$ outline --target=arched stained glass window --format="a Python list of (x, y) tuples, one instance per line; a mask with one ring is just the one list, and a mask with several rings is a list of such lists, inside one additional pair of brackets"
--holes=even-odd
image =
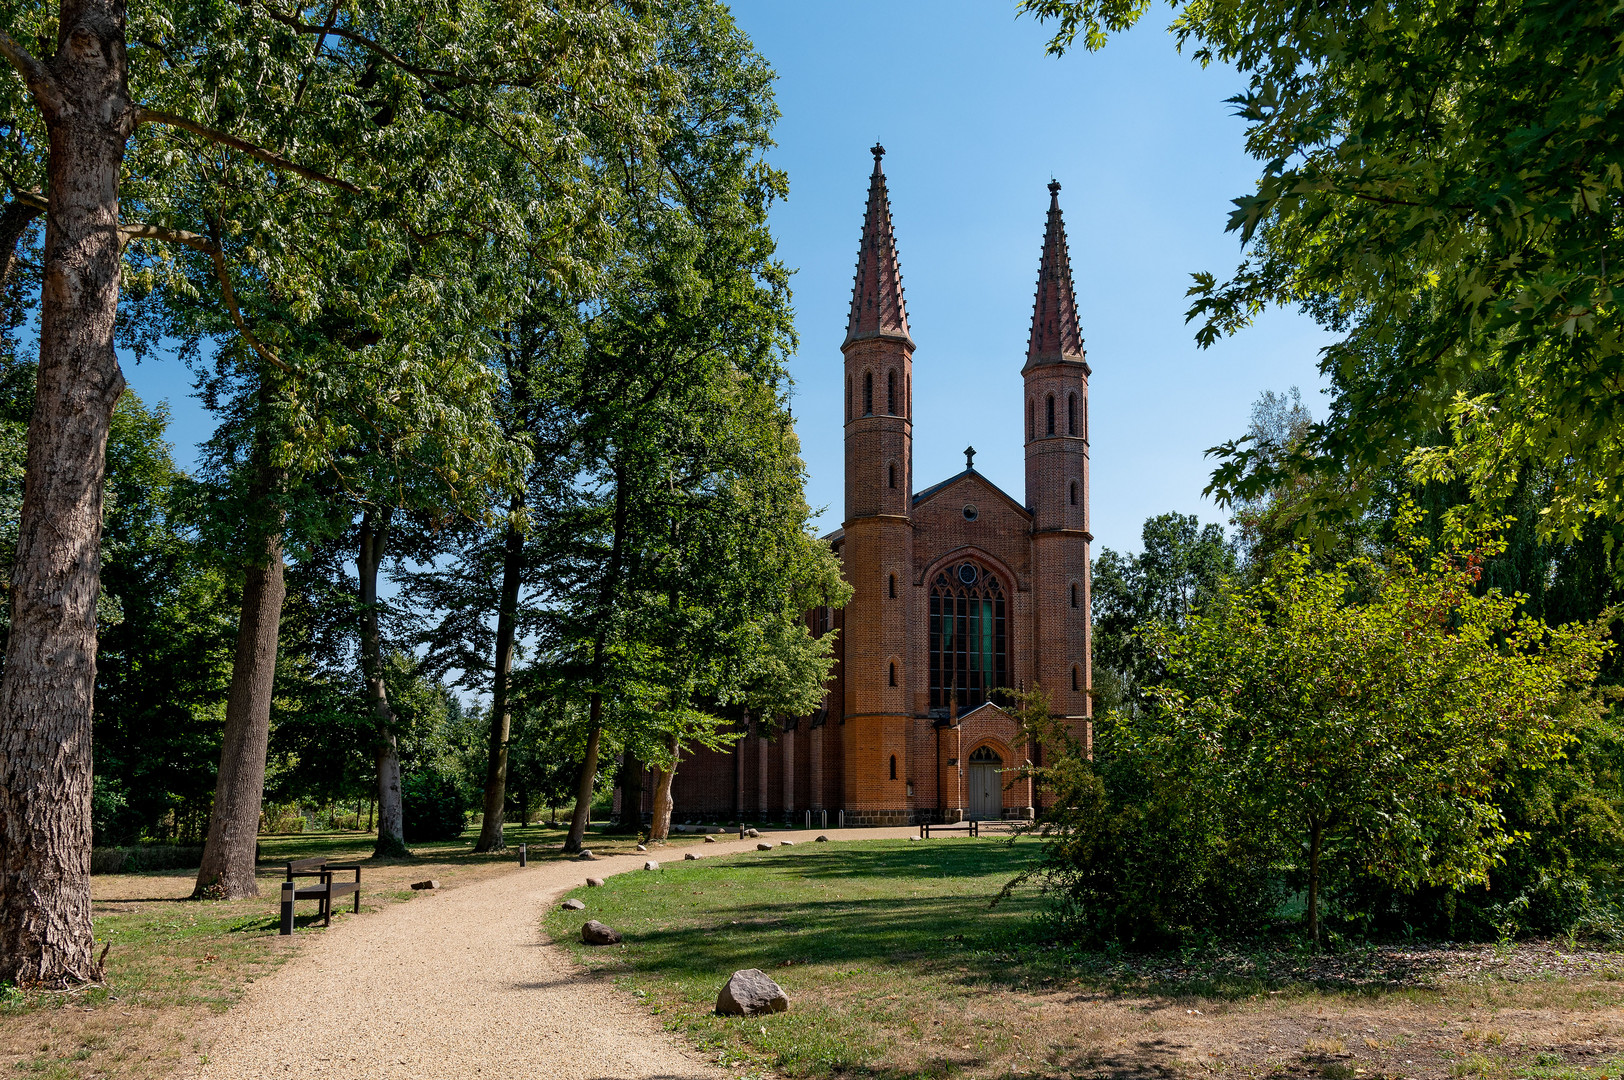
[(964, 562), (942, 569), (932, 580), (930, 598), (930, 672), (932, 709), (948, 709), (951, 697), (956, 697), (960, 712), (984, 703), (992, 690), (1010, 685), (1007, 672), (1006, 592), (998, 578), (975, 562)]

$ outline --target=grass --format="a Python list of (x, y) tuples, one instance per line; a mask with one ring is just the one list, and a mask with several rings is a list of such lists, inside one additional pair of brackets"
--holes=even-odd
[[(238, 1001), (249, 985), (296, 955), (301, 943), (323, 932), (313, 901), (299, 904), (294, 936), (278, 936), (278, 883), (285, 860), (322, 855), (362, 862), (362, 914), (415, 897), (409, 883), (431, 877), (451, 888), (503, 872), (516, 862), (516, 854), (477, 855), (471, 850), (478, 831), (470, 827), (459, 840), (414, 844), (412, 859), (371, 859), (374, 835), (352, 832), (262, 837), (259, 868), (260, 898), (231, 901), (190, 901), (195, 870), (92, 876), (93, 920), (98, 952), (107, 946), (107, 982), (69, 994), (28, 992), (0, 985), (0, 1076), (137, 1080), (171, 1076), (199, 1062), (207, 1049), (217, 1017)], [(507, 844), (528, 843), (532, 861), (560, 858), (563, 827), (505, 827)], [(632, 851), (634, 838), (593, 833), (590, 843), (596, 853)], [(346, 905), (333, 916), (335, 924), (352, 917)]]
[[(1576, 1080), (1624, 1073), (1624, 994), (1612, 958), (1588, 955), (1572, 969), (1513, 979), (1480, 974), (1428, 976), (1404, 967), (1392, 952), (1314, 966), (1313, 959), (1209, 950), (1153, 957), (1084, 952), (1049, 941), (1038, 896), (1027, 890), (994, 908), (989, 902), (1031, 855), (1031, 844), (954, 838), (926, 843), (895, 841), (818, 844), (731, 857), (663, 863), (661, 872), (615, 876), (604, 888), (576, 890), (586, 910), (549, 912), (545, 929), (600, 977), (614, 980), (713, 1061), (745, 1073), (769, 1070), (786, 1077), (1289, 1076), (1368, 1080), (1378, 1077), (1485, 1077), (1494, 1080)], [(733, 1019), (713, 1014), (716, 994), (732, 970), (763, 968), (786, 988), (792, 1004), (784, 1014)], [(588, 917), (606, 922), (626, 935), (621, 947), (596, 949), (579, 944), (579, 927)]]

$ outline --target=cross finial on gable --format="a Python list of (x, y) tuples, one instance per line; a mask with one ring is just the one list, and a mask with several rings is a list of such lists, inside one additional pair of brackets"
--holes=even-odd
[(976, 452), (974, 446), (968, 446), (964, 452), (966, 457), (966, 467), (967, 471), (973, 471), (973, 459)]

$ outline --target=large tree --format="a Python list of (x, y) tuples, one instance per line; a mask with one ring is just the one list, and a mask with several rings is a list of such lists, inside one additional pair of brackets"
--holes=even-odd
[[(1302, 507), (1320, 516), (1357, 513), (1379, 486), (1379, 476), (1446, 425), (1460, 437), (1454, 452), (1426, 455), (1432, 469), (1469, 476), (1482, 499), (1512, 496), (1522, 467), (1536, 464), (1557, 477), (1539, 519), (1541, 530), (1576, 536), (1591, 516), (1624, 516), (1624, 399), (1616, 378), (1622, 327), (1616, 293), (1624, 278), (1619, 246), (1624, 202), (1624, 116), (1616, 99), (1624, 71), (1624, 8), (1553, 0), (1495, 0), (1454, 3), (1384, 0), (1306, 6), (1291, 0), (1173, 0), (1172, 34), (1201, 61), (1231, 64), (1248, 79), (1233, 103), (1246, 124), (1245, 147), (1263, 165), (1255, 190), (1238, 198), (1229, 224), (1246, 246), (1244, 260), (1228, 281), (1197, 273), (1190, 312), (1202, 344), (1236, 331), (1269, 305), (1304, 306), (1341, 338), (1322, 353), (1321, 366), (1336, 390), (1329, 413), (1284, 458), (1257, 444), (1228, 443), (1212, 486), (1221, 497), (1245, 500), (1303, 475), (1318, 482)], [(1149, 0), (1021, 0), (1020, 9), (1059, 23), (1049, 51), (1060, 53), (1079, 40), (1091, 50), (1150, 10)]]
[[(113, 350), (124, 243), (139, 238), (170, 242), (206, 256), (217, 269), (217, 299), (234, 313), (232, 273), (262, 274), (280, 288), (285, 303), (308, 310), (324, 301), (331, 255), (395, 251), (401, 238), (459, 223), (474, 237), (543, 235), (566, 221), (593, 219), (591, 202), (514, 205), (499, 187), (508, 177), (424, 159), (422, 151), (437, 131), (480, 129), (483, 142), (540, 168), (582, 158), (582, 127), (640, 114), (651, 70), (644, 48), (648, 33), (627, 4), (565, 0), (516, 12), (499, 4), (437, 3), (170, 5), (136, 10), (132, 34), (123, 0), (67, 0), (59, 5), (6, 4), (0, 49), (18, 76), (0, 85), (9, 126), (1, 148), (14, 200), (48, 208), (43, 255), (39, 371), (13, 585), (13, 618), (0, 694), (0, 978), (58, 986), (93, 977), (88, 882), (91, 719), (103, 458), (111, 414), (124, 385)], [(213, 203), (170, 198), (172, 181), (201, 146), (203, 158), (227, 163), (235, 186), (260, 193), (272, 214), (228, 224)], [(432, 318), (440, 297), (421, 291), (415, 308)], [(272, 349), (255, 349), (272, 367), (288, 363)], [(238, 314), (234, 321), (245, 340), (257, 337)], [(433, 195), (455, 191), (456, 207)]]

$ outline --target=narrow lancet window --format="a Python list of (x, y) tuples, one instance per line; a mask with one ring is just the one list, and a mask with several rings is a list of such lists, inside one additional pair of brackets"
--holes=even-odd
[(897, 415), (896, 384), (896, 373), (894, 369), (887, 372), (887, 415)]
[(1055, 433), (1055, 405), (1053, 395), (1048, 395), (1046, 399), (1046, 434), (1052, 437)]
[(1067, 403), (1067, 434), (1071, 436), (1077, 436), (1077, 425), (1076, 394), (1068, 394)]
[(863, 416), (873, 415), (873, 379), (872, 372), (865, 372), (864, 379), (863, 402)]

